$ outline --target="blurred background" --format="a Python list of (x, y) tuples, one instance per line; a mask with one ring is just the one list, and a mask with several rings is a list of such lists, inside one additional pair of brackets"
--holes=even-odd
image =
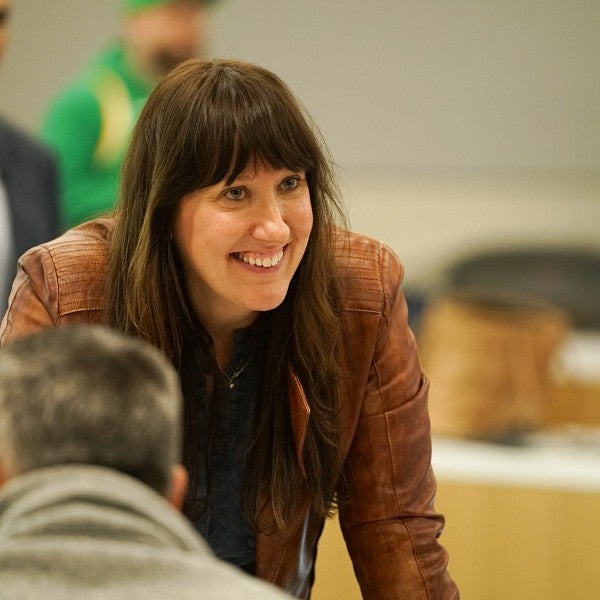
[[(431, 412), (434, 435), (434, 464), (440, 485), (437, 507), (449, 520), (442, 540), (451, 552), (450, 569), (467, 599), (593, 598), (600, 582), (600, 266), (600, 34), (600, 3), (596, 0), (411, 0), (302, 0), (222, 0), (214, 7), (209, 54), (255, 61), (278, 73), (302, 100), (324, 134), (337, 165), (353, 228), (383, 241), (395, 250), (406, 267), (405, 288), (426, 371), (432, 380)], [(0, 112), (35, 134), (48, 102), (94, 53), (118, 34), (118, 0), (14, 0), (10, 42), (0, 72)], [(337, 530), (328, 525), (323, 543), (314, 598), (358, 598)]]

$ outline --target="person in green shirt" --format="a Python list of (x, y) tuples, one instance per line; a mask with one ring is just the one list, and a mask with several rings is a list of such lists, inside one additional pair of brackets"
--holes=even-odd
[(120, 168), (131, 130), (144, 103), (158, 80), (179, 62), (202, 54), (209, 18), (209, 0), (122, 0), (122, 30), (120, 38), (93, 58), (85, 68), (51, 103), (44, 117), (40, 134), (42, 141), (55, 153), (59, 168), (62, 224), (65, 229), (71, 227), (111, 209), (116, 201)]

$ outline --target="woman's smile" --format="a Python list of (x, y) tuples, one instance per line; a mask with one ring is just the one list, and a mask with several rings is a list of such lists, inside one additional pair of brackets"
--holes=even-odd
[(284, 255), (284, 251), (283, 249), (271, 255), (262, 255), (254, 253), (248, 253), (242, 252), (234, 253), (234, 256), (240, 261), (248, 265), (260, 267), (264, 269), (271, 269), (280, 263)]

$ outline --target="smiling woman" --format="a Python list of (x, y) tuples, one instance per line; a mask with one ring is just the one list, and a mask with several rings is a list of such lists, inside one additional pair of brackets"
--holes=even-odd
[(383, 244), (346, 230), (330, 161), (322, 140), (288, 87), (271, 72), (246, 62), (191, 60), (176, 68), (156, 87), (140, 115), (123, 168), (119, 208), (114, 218), (91, 221), (24, 255), (0, 334), (2, 344), (39, 327), (79, 322), (103, 322), (161, 348), (180, 373), (184, 399), (184, 461), (191, 477), (184, 512), (220, 557), (305, 599), (311, 594), (317, 546), (325, 519), (336, 507), (364, 599), (409, 597), (442, 600), (459, 598), (447, 569), (448, 555), (438, 541), (445, 521), (431, 503), (437, 486), (430, 465), (431, 445), (427, 405), (428, 381), (422, 372), (400, 285), (404, 271), (396, 256)]

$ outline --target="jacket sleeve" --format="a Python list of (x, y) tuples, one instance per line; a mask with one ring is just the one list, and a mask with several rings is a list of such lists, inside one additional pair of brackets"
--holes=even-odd
[(51, 256), (42, 245), (27, 252), (20, 260), (10, 294), (8, 309), (0, 326), (0, 346), (4, 346), (13, 340), (28, 334), (56, 324), (58, 310), (57, 287), (57, 277)]
[(369, 364), (366, 381), (355, 389), (363, 389), (362, 397), (355, 401), (359, 406), (355, 431), (345, 463), (340, 491), (340, 523), (364, 599), (449, 600), (459, 598), (459, 593), (447, 570), (448, 555), (438, 541), (444, 525), (444, 518), (435, 511), (433, 503), (437, 485), (431, 468), (431, 443), (427, 401), (429, 383), (421, 369), (414, 337), (408, 325), (408, 309), (400, 286), (403, 269), (393, 253), (382, 245), (379, 260), (383, 307), (377, 320), (370, 318), (371, 327), (378, 330), (371, 336), (363, 334), (363, 339), (372, 339), (360, 361)]

